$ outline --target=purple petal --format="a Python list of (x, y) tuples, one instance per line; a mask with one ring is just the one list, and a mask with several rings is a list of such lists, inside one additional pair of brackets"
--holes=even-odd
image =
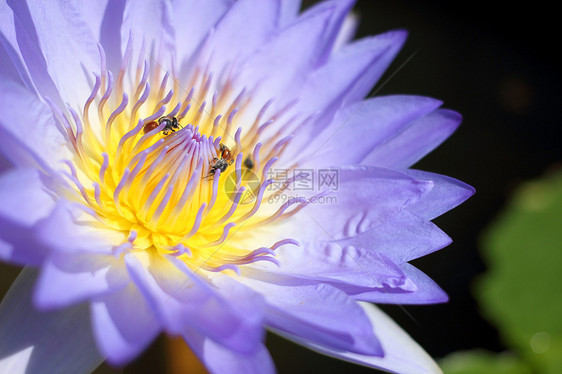
[(419, 180), (423, 180), (432, 182), (434, 186), (432, 190), (415, 204), (407, 208), (410, 212), (428, 220), (433, 219), (454, 208), (466, 200), (475, 193), (474, 188), (456, 179), (441, 175), (412, 169), (408, 169), (403, 172)]
[(160, 322), (149, 306), (144, 297), (131, 282), (129, 285), (116, 292), (98, 299), (91, 303), (92, 324), (97, 345), (99, 349), (109, 362), (115, 365), (122, 365), (133, 359), (146, 348), (162, 329)]
[[(365, 79), (364, 74), (388, 59), (388, 51), (396, 44), (401, 45), (405, 37), (405, 32), (393, 32), (388, 35), (384, 34), (355, 42), (332, 55), (326, 63), (314, 71), (306, 78), (306, 82), (299, 96), (299, 102), (295, 111), (301, 111), (305, 113), (313, 113), (318, 110), (324, 110), (328, 105), (336, 109), (340, 107), (349, 94), (350, 90)], [(325, 124), (318, 124), (311, 133), (316, 134), (324, 129)], [(381, 74), (385, 70), (381, 68)]]
[(353, 12), (348, 14), (347, 14), (339, 31), (335, 41), (334, 40), (333, 52), (339, 51), (345, 46), (351, 43), (352, 40), (355, 36), (357, 29), (359, 25), (359, 16)]
[(332, 241), (354, 236), (378, 226), (391, 219), (406, 207), (413, 204), (421, 197), (430, 191), (432, 187), (431, 182), (418, 181), (402, 173), (380, 168), (358, 166), (338, 170), (339, 181), (337, 189), (327, 196), (332, 199), (309, 204), (299, 215), (286, 224), (293, 230), (295, 237), (304, 240), (319, 240)]
[(0, 44), (2, 44), (11, 61), (16, 68), (25, 85), (30, 91), (39, 92), (43, 95), (49, 97), (54, 101), (60, 102), (59, 94), (52, 80), (47, 71), (47, 66), (38, 41), (35, 28), (34, 28), (28, 12), (25, 11), (16, 17), (11, 7), (16, 6), (26, 6), (21, 2), (17, 4), (2, 2), (0, 5)]
[[(105, 51), (108, 68), (113, 71), (117, 71), (121, 63), (121, 28), (123, 21), (123, 14), (126, 1), (122, 0), (111, 1), (107, 0), (102, 0), (93, 2), (88, 0), (77, 0), (77, 8), (82, 15), (84, 21), (92, 31), (97, 41), (98, 39)], [(138, 44), (142, 43), (139, 39)]]
[[(284, 29), (267, 43), (263, 45), (261, 49), (248, 60), (239, 76), (239, 82), (249, 87), (258, 87), (252, 96), (264, 99), (259, 103), (260, 107), (271, 98), (278, 100), (275, 104), (280, 108), (288, 103), (287, 98), (294, 98), (293, 92), (301, 87), (304, 79), (314, 67), (323, 52), (321, 42), (325, 37), (324, 33), (333, 11), (328, 9), (314, 16), (299, 18), (297, 22)], [(291, 96), (286, 94), (286, 90), (292, 90)]]
[(27, 168), (30, 167), (40, 169), (42, 168), (49, 171), (52, 169), (36, 151), (24, 143), (4, 127), (0, 119), (0, 150), (3, 167), (7, 163), (11, 166), (19, 166), (23, 168)]
[(369, 367), (373, 367), (396, 373), (429, 374), (442, 374), (441, 370), (426, 352), (405, 332), (391, 319), (374, 305), (366, 303), (361, 303), (361, 306), (372, 322), (374, 331), (381, 340), (384, 356), (380, 357), (356, 354), (356, 353), (338, 351), (330, 349), (311, 343), (305, 345), (314, 350), (327, 355)]
[(384, 289), (380, 290), (372, 289), (371, 290), (365, 289), (361, 291), (355, 288), (353, 296), (356, 300), (387, 304), (406, 304), (410, 305), (442, 303), (448, 301), (448, 296), (435, 282), (422, 272), (406, 262), (400, 266), (409, 281), (411, 291), (404, 291), (400, 289)]
[(86, 0), (75, 0), (76, 6), (77, 11), (82, 15), (83, 21), (89, 28), (93, 33), (97, 40), (99, 41), (100, 31), (106, 10), (109, 0), (100, 0), (93, 2)]
[[(229, 284), (217, 288), (212, 286), (202, 279), (200, 274), (194, 274), (183, 264), (181, 272), (167, 260), (155, 255), (142, 261), (151, 263), (148, 267), (141, 265), (138, 258), (127, 256), (126, 260), (131, 276), (143, 293), (156, 313), (162, 319), (165, 329), (171, 334), (180, 334), (191, 328), (229, 348), (245, 354), (254, 352), (261, 343), (264, 331), (262, 326), (263, 300), (258, 294), (234, 281)], [(221, 290), (228, 289), (228, 298), (220, 294)]]
[[(382, 255), (377, 251), (371, 248), (367, 249), (349, 246), (342, 247), (340, 243), (314, 242), (310, 243), (303, 243), (300, 248), (288, 247), (283, 247), (276, 250), (277, 257), (282, 267), (267, 266), (267, 272), (305, 279), (326, 282), (336, 285), (341, 284), (365, 287), (382, 287), (387, 284), (398, 287), (403, 283), (404, 275), (400, 268), (386, 257)], [(254, 273), (248, 270), (243, 274), (252, 277)]]
[(0, 153), (0, 174), (1, 174), (8, 171), (9, 170), (14, 166), (11, 162)]
[(34, 238), (34, 230), (21, 224), (16, 223), (13, 221), (0, 216), (0, 225), (2, 228), (0, 231), (0, 259), (14, 264), (38, 266), (42, 263), (49, 250), (45, 245)]
[[(35, 33), (41, 52), (45, 58), (47, 69), (59, 91), (64, 102), (80, 105), (90, 93), (89, 81), (91, 72), (99, 70), (97, 42), (92, 32), (83, 20), (81, 15), (73, 3), (55, 3), (10, 1), (10, 6), (24, 29)], [(27, 64), (31, 62), (26, 59)]]
[(196, 0), (189, 0), (185, 1), (172, 1), (177, 55), (178, 61), (184, 61), (188, 60), (210, 31), (233, 4), (234, 0), (207, 0), (203, 2)]
[(326, 10), (330, 10), (331, 14), (329, 22), (326, 26), (325, 35), (321, 42), (324, 50), (319, 60), (324, 60), (329, 56), (333, 49), (336, 40), (346, 16), (353, 6), (356, 0), (329, 0), (317, 4), (317, 5), (306, 10), (302, 15), (303, 18), (312, 17), (322, 13)]
[(227, 66), (237, 63), (241, 63), (267, 41), (271, 38), (278, 25), (280, 9), (279, 0), (272, 1), (252, 0), (241, 0), (234, 3), (217, 25), (216, 28), (206, 41), (198, 60), (201, 68), (209, 66), (209, 70), (216, 75), (221, 74)]
[(362, 233), (357, 236), (337, 241), (342, 246), (352, 245), (371, 249), (385, 256), (396, 264), (401, 264), (426, 255), (442, 248), (448, 245), (452, 242), (451, 238), (447, 235), (434, 224), (404, 210), (391, 219), (371, 230)]
[[(23, 71), (23, 75), (18, 72), (24, 70), (22, 67), (19, 60), (18, 61), (17, 55), (5, 38), (1, 32), (0, 35), (0, 76), (1, 80), (9, 80), (14, 82), (20, 85), (25, 85), (24, 81), (28, 75)], [(29, 83), (28, 79), (26, 87), (33, 87), (33, 85)], [(10, 57), (14, 55), (14, 58)], [(6, 45), (6, 48), (3, 46)]]
[(379, 97), (356, 103), (340, 110), (322, 133), (317, 136), (309, 146), (310, 152), (314, 152), (311, 157), (310, 153), (302, 155), (316, 166), (333, 166), (359, 164), (378, 146), (384, 144), (410, 126), (413, 121), (435, 110), (441, 105), (440, 101), (426, 97), (397, 95), (393, 96)]
[(24, 87), (9, 81), (0, 81), (0, 90), (2, 97), (0, 104), (0, 148), (4, 155), (16, 165), (26, 166), (49, 165), (55, 165), (62, 159), (71, 158), (70, 153), (66, 145), (66, 141), (57, 127), (51, 111), (38, 97), (31, 93)]
[(34, 237), (34, 226), (37, 221), (49, 215), (54, 206), (52, 198), (45, 190), (37, 171), (29, 169), (14, 169), (0, 175), (0, 256), (3, 260), (18, 264), (25, 264), (40, 265), (48, 249)]
[(213, 374), (239, 373), (258, 374), (275, 374), (275, 368), (269, 353), (262, 343), (255, 352), (250, 354), (241, 354), (236, 351), (230, 350), (205, 337), (193, 329), (183, 334), (184, 339), (209, 371)]
[[(396, 30), (373, 37), (380, 43), (387, 44), (388, 47), (384, 55), (363, 74), (363, 79), (358, 81), (356, 85), (348, 92), (347, 103), (352, 103), (360, 100), (366, 97), (394, 59), (402, 47), (407, 36), (407, 32), (403, 30)], [(385, 39), (389, 39), (387, 43), (385, 43)], [(348, 48), (352, 48), (353, 44), (348, 47)]]
[(89, 313), (87, 306), (83, 304), (55, 312), (43, 313), (38, 312), (31, 304), (31, 295), (37, 272), (33, 269), (25, 268), (12, 285), (0, 306), (0, 362), (0, 371), (7, 373), (25, 372), (8, 370), (4, 358), (30, 348), (31, 354), (26, 362), (19, 362), (20, 366), (24, 368), (26, 373), (69, 373), (86, 374), (90, 373), (104, 361), (97, 352), (91, 331)]
[(55, 203), (52, 197), (46, 190), (40, 176), (39, 171), (32, 169), (13, 169), (1, 175), (0, 176), (0, 215), (25, 226), (30, 227), (49, 214), (53, 210)]
[(280, 25), (283, 26), (287, 25), (291, 23), (298, 17), (301, 6), (301, 0), (281, 0), (281, 8)]
[(53, 250), (63, 255), (91, 254), (112, 255), (119, 245), (128, 243), (124, 234), (115, 230), (105, 229), (93, 226), (93, 218), (81, 210), (76, 206), (64, 200), (59, 200), (50, 216), (36, 224), (36, 238)]
[(113, 292), (123, 287), (130, 281), (123, 262), (119, 257), (82, 254), (76, 255), (56, 254), (47, 258), (42, 265), (40, 275), (34, 295), (34, 303), (40, 310), (47, 310), (64, 307)]
[(452, 110), (440, 109), (417, 120), (401, 133), (396, 133), (394, 137), (373, 150), (363, 161), (363, 163), (373, 165), (397, 169), (406, 168), (412, 165), (434, 149), (452, 134), (457, 128), (462, 120), (462, 116)]
[(343, 292), (327, 284), (304, 284), (296, 285), (286, 284), (286, 278), (270, 276), (262, 281), (257, 279), (244, 280), (252, 287), (265, 295), (268, 305), (266, 324), (277, 333), (292, 335), (291, 339), (295, 340), (299, 343), (303, 341), (313, 341), (317, 344), (334, 348), (376, 355), (382, 355), (381, 347), (371, 329), (370, 323), (357, 303)]
[(145, 42), (146, 50), (150, 52), (152, 56), (165, 71), (170, 70), (173, 66), (172, 62), (175, 54), (175, 39), (173, 23), (173, 10), (171, 2), (167, 0), (153, 0), (142, 4), (142, 6), (135, 2), (128, 1), (125, 6), (123, 16), (123, 21), (121, 31), (121, 44), (123, 52), (128, 43), (130, 35), (134, 37), (133, 51), (133, 55), (140, 51), (142, 43)]

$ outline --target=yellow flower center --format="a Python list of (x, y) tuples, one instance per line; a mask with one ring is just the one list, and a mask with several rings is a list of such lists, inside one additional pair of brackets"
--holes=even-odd
[(59, 119), (64, 128), (75, 158), (66, 162), (71, 171), (68, 175), (75, 187), (76, 198), (104, 226), (126, 234), (132, 251), (155, 251), (160, 254), (177, 256), (193, 268), (220, 271), (227, 269), (237, 270), (237, 265), (263, 260), (275, 261), (271, 256), (278, 246), (297, 243), (289, 239), (257, 248), (247, 246), (261, 226), (295, 213), (286, 211), (290, 204), (261, 204), (273, 194), (267, 187), (273, 182), (266, 179), (268, 171), (287, 145), (287, 140), (259, 142), (262, 130), (271, 124), (275, 118), (262, 118), (269, 104), (265, 104), (252, 123), (238, 124), (237, 119), (251, 102), (246, 90), (234, 91), (231, 82), (213, 84), (213, 75), (195, 71), (186, 87), (193, 87), (188, 91), (171, 75), (145, 62), (143, 69), (122, 68), (116, 80), (102, 68), (102, 75), (96, 77), (93, 89), (80, 114), (69, 108), (70, 116), (60, 114)]

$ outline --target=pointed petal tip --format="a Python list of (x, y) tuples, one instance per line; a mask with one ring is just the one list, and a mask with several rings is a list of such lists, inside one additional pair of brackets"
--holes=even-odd
[(453, 122), (458, 122), (459, 125), (461, 123), (463, 119), (462, 115), (458, 112), (450, 109), (442, 109), (442, 114), (443, 116), (448, 118)]
[(375, 42), (381, 42), (383, 41), (389, 44), (389, 46), (395, 45), (400, 49), (406, 41), (408, 37), (409, 33), (406, 29), (395, 29), (391, 30), (375, 35), (367, 36), (363, 38), (353, 41), (355, 43), (362, 40), (367, 40)]
[(9, 373), (25, 373), (29, 364), (34, 347), (30, 346), (5, 357), (0, 358), (0, 372)]
[(451, 134), (455, 132), (458, 127), (459, 127), (463, 120), (462, 116), (459, 112), (449, 109), (440, 109), (435, 112), (435, 114), (440, 116), (444, 128), (448, 128), (448, 133)]
[(395, 29), (386, 32), (382, 34), (380, 34), (381, 36), (391, 38), (395, 38), (397, 42), (404, 43), (406, 40), (409, 34), (408, 30), (404, 29)]

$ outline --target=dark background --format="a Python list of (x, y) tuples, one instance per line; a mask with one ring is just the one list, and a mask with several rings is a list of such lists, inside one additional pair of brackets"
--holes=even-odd
[[(466, 2), (406, 0), (359, 0), (355, 8), (360, 17), (359, 36), (371, 35), (394, 29), (408, 29), (410, 36), (405, 46), (376, 89), (378, 95), (395, 94), (417, 94), (442, 99), (445, 106), (463, 113), (464, 121), (453, 137), (414, 167), (455, 177), (474, 186), (478, 192), (469, 201), (434, 221), (455, 240), (449, 247), (413, 262), (446, 290), (450, 297), (449, 304), (409, 307), (387, 306), (383, 308), (433, 356), (439, 358), (455, 351), (479, 347), (501, 352), (503, 346), (495, 329), (481, 317), (471, 289), (473, 282), (486, 268), (479, 254), (479, 239), (483, 231), (504, 205), (514, 187), (523, 181), (540, 176), (562, 160), (561, 110), (559, 36), (555, 11), (539, 1), (506, 7), (479, 0)], [(372, 370), (319, 355), (275, 336), (269, 334), (267, 342), (279, 373), (366, 373)], [(96, 373), (161, 373), (166, 365), (163, 340), (159, 339), (144, 356), (124, 369), (100, 368)], [(3, 277), (15, 276), (15, 269), (2, 265)], [(306, 6), (314, 1), (305, 1)]]

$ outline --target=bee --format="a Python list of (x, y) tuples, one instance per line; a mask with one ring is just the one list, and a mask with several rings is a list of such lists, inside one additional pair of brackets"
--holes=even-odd
[(143, 128), (144, 134), (145, 134), (153, 130), (159, 126), (164, 122), (165, 125), (161, 133), (166, 136), (174, 132), (175, 132), (181, 128), (176, 117), (170, 116), (165, 116), (158, 119), (158, 121), (153, 121), (146, 124)]
[(219, 146), (219, 154), (220, 158), (216, 157), (215, 156), (212, 162), (211, 160), (209, 173), (208, 178), (213, 176), (216, 170), (220, 170), (222, 174), (226, 170), (228, 166), (232, 164), (234, 160), (232, 153), (228, 147), (221, 143)]

